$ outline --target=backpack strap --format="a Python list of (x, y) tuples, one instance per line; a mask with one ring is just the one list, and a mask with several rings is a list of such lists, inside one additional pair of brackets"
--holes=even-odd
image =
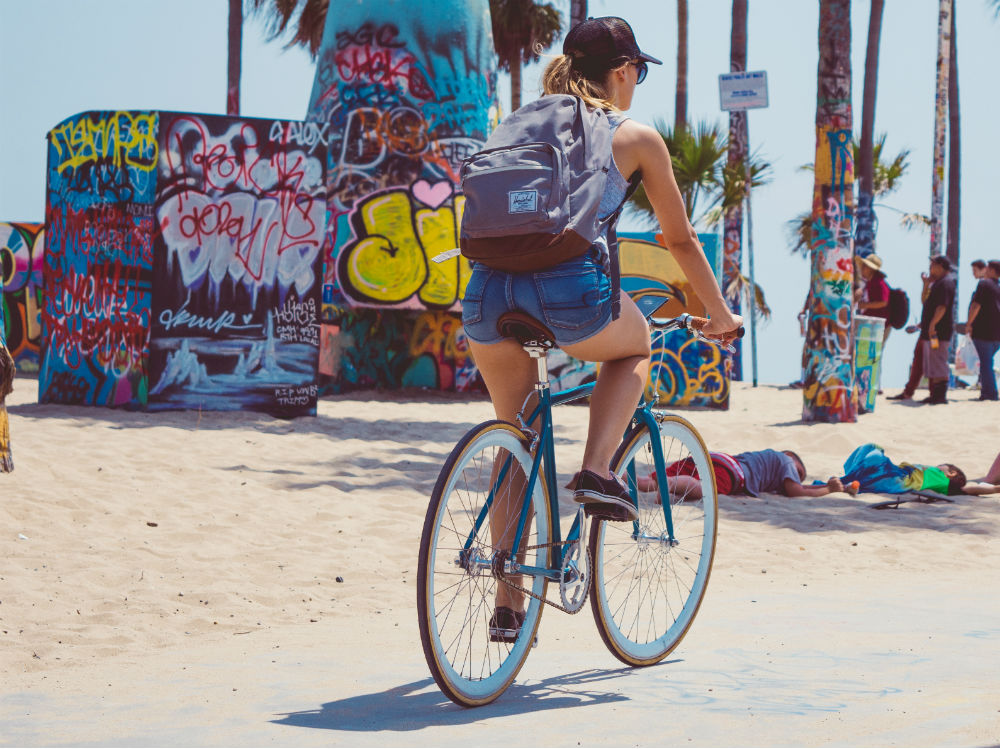
[(611, 285), (612, 321), (620, 318), (621, 308), (620, 295), (621, 285), (620, 266), (618, 248), (618, 240), (616, 230), (616, 225), (626, 203), (638, 187), (642, 179), (641, 173), (637, 170), (630, 178), (624, 197), (618, 207), (604, 222), (609, 227), (607, 236), (610, 261), (609, 273)]

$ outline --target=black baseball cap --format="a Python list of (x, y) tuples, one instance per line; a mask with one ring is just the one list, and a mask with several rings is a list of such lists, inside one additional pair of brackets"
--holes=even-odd
[(631, 27), (624, 19), (617, 17), (587, 18), (572, 28), (564, 39), (563, 54), (574, 57), (574, 67), (588, 77), (595, 77), (624, 62), (640, 60), (655, 64), (663, 64), (660, 60), (641, 51), (636, 41)]

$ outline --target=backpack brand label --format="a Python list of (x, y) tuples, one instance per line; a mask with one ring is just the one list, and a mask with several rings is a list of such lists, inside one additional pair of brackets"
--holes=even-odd
[(508, 192), (509, 202), (508, 214), (537, 212), (538, 196), (538, 190), (522, 190), (520, 191), (512, 191)]

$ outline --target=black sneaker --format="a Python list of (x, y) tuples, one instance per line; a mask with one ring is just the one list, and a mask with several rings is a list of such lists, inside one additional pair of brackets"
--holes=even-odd
[(888, 396), (886, 400), (911, 400), (912, 396), (904, 391), (900, 393), (892, 396)]
[(578, 476), (574, 493), (574, 501), (585, 505), (585, 514), (601, 519), (616, 521), (632, 521), (638, 518), (638, 511), (626, 487), (619, 477), (612, 474), (612, 478), (604, 478), (589, 470), (582, 470)]
[(525, 614), (504, 606), (498, 606), (491, 617), (489, 624), (489, 638), (491, 642), (502, 642), (511, 643), (515, 642), (519, 634), (525, 618)]

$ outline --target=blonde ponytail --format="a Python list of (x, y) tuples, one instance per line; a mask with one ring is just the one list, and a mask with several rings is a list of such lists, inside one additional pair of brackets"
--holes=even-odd
[(608, 109), (618, 111), (619, 108), (612, 103), (611, 96), (607, 86), (603, 82), (597, 81), (584, 77), (580, 72), (573, 69), (572, 64), (573, 58), (566, 54), (555, 56), (547, 66), (543, 74), (543, 94), (567, 94), (576, 96), (581, 99), (589, 106), (593, 108)]

